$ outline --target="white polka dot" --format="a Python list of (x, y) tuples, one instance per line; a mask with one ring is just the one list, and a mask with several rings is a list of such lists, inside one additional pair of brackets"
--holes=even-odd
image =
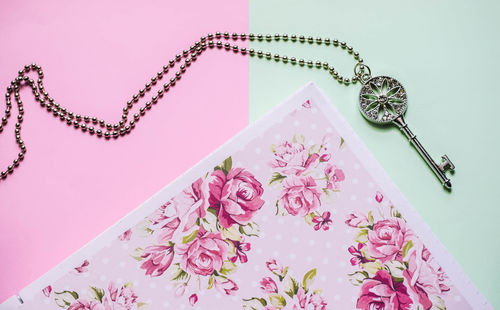
[(278, 234), (276, 236), (275, 234), (275, 239), (278, 240), (282, 240), (282, 235)]
[(45, 298), (47, 299), (44, 299), (44, 303), (47, 304), (48, 304), (53, 300), (49, 299)]
[(185, 304), (181, 304), (180, 307), (181, 309), (185, 309), (187, 306)]
[(100, 276), (100, 280), (104, 282), (105, 280), (106, 282), (106, 276), (102, 275)]
[(167, 301), (166, 300), (163, 304), (163, 307), (167, 308), (168, 306), (169, 308), (170, 303)]
[(314, 239), (310, 239), (308, 243), (310, 246), (314, 246), (315, 244), (315, 240)]
[(259, 285), (259, 283), (255, 281), (254, 281), (251, 283), (252, 287), (258, 287)]
[(120, 268), (121, 266), (122, 268), (126, 266), (126, 263), (123, 261), (122, 260), (119, 264)]
[(221, 297), (223, 296), (219, 293), (216, 293), (216, 295), (215, 295), (217, 299), (223, 298)]
[(359, 163), (355, 163), (357, 164), (354, 164), (354, 169), (358, 170), (359, 168), (360, 170), (360, 166)]
[(294, 225), (296, 226), (300, 226), (301, 225), (301, 221), (300, 220), (296, 220), (295, 222), (294, 220)]
[(234, 165), (236, 166), (234, 167), (240, 167), (244, 165), (239, 161), (237, 161)]
[(130, 247), (129, 246), (128, 243), (123, 243), (122, 246), (123, 249), (126, 250)]
[(326, 248), (331, 248), (332, 246), (333, 245), (329, 242), (326, 243)]
[(293, 237), (292, 240), (293, 243), (297, 243), (301, 240), (297, 237)]
[(263, 253), (263, 249), (261, 248), (259, 248), (255, 251), (259, 254), (262, 254)]
[(326, 282), (327, 281), (327, 277), (324, 275), (323, 274), (320, 278), (320, 279), (322, 282)]
[(277, 258), (278, 256), (279, 258), (280, 253), (278, 251), (274, 251), (273, 254), (273, 256)]
[(117, 283), (122, 284), (123, 283), (123, 279), (122, 278), (118, 278), (116, 281)]
[(281, 135), (279, 133), (274, 136), (274, 137), (276, 140), (280, 140), (281, 139)]
[(262, 217), (262, 221), (265, 222), (266, 222), (270, 219), (269, 218), (267, 215), (263, 215)]
[(339, 264), (339, 266), (343, 268), (347, 266), (346, 265), (345, 261), (340, 261)]
[(326, 130), (326, 132), (330, 133), (334, 131), (333, 130), (331, 127), (327, 127)]
[(165, 285), (165, 290), (170, 291), (172, 290), (173, 286), (171, 285), (167, 285), (166, 287)]
[(352, 184), (358, 184), (359, 182), (360, 181), (356, 178), (355, 177), (352, 181)]
[(339, 166), (344, 166), (345, 164), (346, 163), (342, 160), (339, 160), (337, 164)]
[(314, 114), (315, 114), (319, 111), (315, 108), (311, 108), (311, 112)]
[(357, 200), (357, 196), (353, 194), (353, 195), (350, 196), (350, 198), (352, 201)]
[(374, 187), (374, 183), (370, 182), (369, 181), (368, 186), (369, 188), (373, 188)]
[(198, 294), (201, 296), (203, 296), (207, 293), (206, 292), (205, 290), (201, 290), (201, 292), (200, 290)]
[(262, 152), (261, 148), (257, 147), (255, 150), (256, 155), (257, 154), (260, 154)]
[(340, 295), (336, 294), (338, 295), (334, 295), (334, 299), (336, 300), (340, 300)]
[(300, 125), (300, 122), (296, 120), (295, 120), (293, 124), (294, 124), (295, 128), (296, 127)]
[(254, 167), (254, 170), (260, 170), (260, 166), (258, 165), (254, 165), (253, 169)]
[(103, 258), (102, 261), (102, 263), (107, 264), (109, 262), (109, 258)]
[(306, 259), (307, 262), (312, 262), (313, 258), (311, 256), (307, 256)]
[(152, 282), (149, 284), (150, 288), (156, 288), (156, 283), (154, 282)]
[(324, 263), (322, 264), (328, 264), (329, 262), (328, 258), (324, 258), (322, 262)]
[(260, 266), (258, 265), (256, 265), (252, 268), (256, 271), (259, 271), (260, 270)]
[(311, 125), (311, 129), (315, 130), (317, 127), (318, 126), (314, 123), (312, 124)]
[(232, 296), (231, 300), (232, 299), (234, 301), (238, 301), (239, 299), (239, 297), (237, 296)]
[(456, 302), (460, 302), (461, 300), (461, 296), (459, 295), (455, 295), (454, 299)]
[(286, 221), (282, 218), (279, 218), (278, 221), (279, 224), (284, 224), (285, 222)]
[(291, 260), (295, 260), (296, 258), (296, 254), (292, 253), (289, 255), (289, 256)]
[(338, 279), (337, 277), (337, 282), (340, 283), (341, 283), (345, 280), (343, 278), (339, 277)]

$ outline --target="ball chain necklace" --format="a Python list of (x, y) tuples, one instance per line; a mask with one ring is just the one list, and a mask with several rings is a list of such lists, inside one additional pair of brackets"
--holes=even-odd
[[(23, 86), (31, 87), (35, 100), (44, 108), (69, 126), (73, 127), (98, 138), (110, 139), (122, 137), (130, 133), (135, 127), (137, 123), (181, 78), (191, 64), (208, 48), (225, 50), (262, 59), (273, 60), (297, 66), (321, 69), (327, 71), (341, 84), (349, 85), (359, 83), (363, 84), (359, 95), (359, 108), (363, 116), (369, 121), (379, 125), (394, 124), (401, 129), (446, 189), (451, 189), (451, 183), (446, 174), (446, 170), (454, 170), (454, 165), (447, 156), (443, 154), (441, 163), (436, 163), (420, 143), (407, 125), (403, 117), (407, 107), (407, 95), (402, 85), (393, 78), (385, 76), (372, 76), (370, 68), (364, 63), (358, 52), (354, 51), (352, 47), (336, 39), (307, 37), (294, 35), (280, 34), (271, 35), (219, 32), (203, 36), (188, 49), (175, 56), (140, 89), (127, 102), (122, 111), (121, 120), (117, 123), (108, 122), (95, 116), (81, 115), (70, 111), (55, 101), (44, 88), (43, 82), (44, 74), (41, 66), (36, 64), (25, 65), (7, 88), (5, 114), (0, 123), (0, 135), (12, 114), (12, 95), (18, 107), (17, 121), (15, 125), (15, 137), (20, 150), (17, 156), (6, 170), (0, 171), (0, 180), (5, 180), (20, 164), (24, 159), (27, 149), (21, 135), (24, 111), (24, 107), (18, 91)], [(341, 48), (354, 57), (356, 63), (354, 67), (354, 75), (350, 78), (344, 77), (337, 72), (334, 67), (325, 62), (300, 59), (258, 50), (250, 49), (229, 43), (229, 41), (281, 41), (306, 44), (326, 45)], [(130, 111), (139, 100), (152, 90), (153, 86), (159, 83), (170, 70), (179, 63), (181, 63), (177, 72), (139, 109), (138, 113), (131, 115)], [(38, 75), (36, 81), (27, 75), (32, 71)]]

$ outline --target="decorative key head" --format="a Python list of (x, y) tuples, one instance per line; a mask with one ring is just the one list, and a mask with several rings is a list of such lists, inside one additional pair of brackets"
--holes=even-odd
[(359, 97), (360, 111), (367, 120), (377, 124), (386, 124), (390, 123), (398, 117), (403, 115), (407, 108), (407, 95), (402, 85), (396, 80), (390, 77), (384, 76), (378, 76), (370, 79), (365, 83), (361, 89)]

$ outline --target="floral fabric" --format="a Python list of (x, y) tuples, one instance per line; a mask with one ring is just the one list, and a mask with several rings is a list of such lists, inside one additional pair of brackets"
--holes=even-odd
[(124, 228), (90, 255), (82, 256), (80, 262), (60, 276), (47, 283), (31, 297), (20, 295), (26, 301), (19, 309), (117, 310), (128, 309), (197, 309), (316, 310), (337, 309), (390, 310), (473, 309), (433, 255), (398, 208), (357, 156), (349, 139), (339, 134), (338, 125), (330, 121), (314, 99), (298, 95), (287, 103), (290, 108), (288, 112), (275, 118), (268, 118), (265, 130), (257, 131), (243, 143), (235, 139), (228, 154), (216, 153), (218, 164), (205, 165), (203, 172), (185, 182), (183, 189), (159, 202), (154, 198), (140, 208), (152, 208), (148, 216), (135, 219), (134, 225)]

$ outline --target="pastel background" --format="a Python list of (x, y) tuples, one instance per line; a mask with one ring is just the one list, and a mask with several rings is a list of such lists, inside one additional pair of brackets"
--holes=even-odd
[[(179, 83), (139, 123), (133, 133), (123, 139), (106, 142), (70, 128), (36, 105), (30, 92), (25, 89), (21, 93), (26, 111), (22, 134), (28, 149), (24, 163), (6, 182), (0, 184), (0, 301), (4, 300), (46, 272), (106, 229), (243, 128), (248, 123), (248, 59), (242, 56), (208, 50), (192, 65)], [(201, 35), (223, 29), (241, 32), (248, 31), (248, 3), (240, 1), (183, 2), (179, 1), (124, 1), (115, 2), (99, 1), (2, 1), (0, 12), (0, 40), (4, 43), (0, 52), (0, 84), (3, 91), (22, 66), (35, 61), (44, 67), (46, 89), (63, 105), (82, 114), (92, 113), (111, 121), (117, 121), (127, 100), (174, 56), (194, 43)], [(3, 169), (19, 151), (14, 142), (12, 121), (0, 137), (0, 161)]]
[[(70, 129), (36, 106), (29, 93), (22, 91), (26, 109), (23, 136), (28, 148), (27, 159), (8, 182), (0, 183), (0, 274), (0, 302), (15, 293), (89, 241), (245, 126), (248, 121), (248, 106), (253, 120), (310, 80), (314, 80), (327, 94), (403, 192), (495, 308), (500, 307), (500, 295), (496, 281), (499, 272), (491, 268), (500, 258), (497, 224), (500, 213), (496, 192), (497, 159), (500, 155), (500, 147), (496, 136), (500, 129), (494, 110), (500, 46), (496, 33), (500, 23), (496, 17), (500, 5), (493, 1), (438, 1), (403, 2), (392, 0), (381, 2), (359, 1), (355, 2), (318, 0), (313, 3), (299, 0), (279, 1), (252, 0), (246, 1), (175, 2), (153, 1), (88, 2), (44, 1), (2, 2), (0, 13), (0, 38), (4, 43), (0, 52), (0, 85), (6, 86), (24, 64), (35, 61), (44, 67), (46, 87), (61, 104), (80, 112), (94, 113), (115, 121), (123, 105), (167, 60), (206, 32), (221, 31), (285, 32), (336, 37), (352, 44), (377, 74), (392, 75), (403, 83), (409, 95), (408, 123), (435, 158), (446, 152), (457, 166), (452, 194), (443, 191), (423, 162), (396, 129), (379, 130), (362, 119), (356, 107), (359, 88), (341, 86), (323, 71), (298, 69), (285, 65), (250, 59), (250, 76), (246, 57), (208, 52), (200, 58), (168, 96), (145, 117), (129, 137), (108, 143)], [(351, 72), (352, 59), (333, 48), (313, 48), (272, 44), (287, 55), (325, 59), (344, 72)], [(11, 122), (0, 138), (0, 165), (4, 168), (17, 152)]]
[[(500, 307), (500, 289), (496, 265), (500, 258), (498, 223), (500, 212), (497, 190), (499, 169), (496, 163), (500, 157), (498, 101), (494, 94), (498, 86), (500, 42), (496, 33), (500, 26), (498, 15), (500, 4), (495, 1), (465, 1), (461, 0), (423, 1), (336, 1), (326, 0), (310, 1), (290, 0), (285, 2), (254, 0), (250, 2), (250, 31), (257, 33), (290, 33), (337, 38), (346, 41), (356, 49), (375, 74), (393, 76), (402, 83), (408, 94), (407, 123), (435, 159), (446, 153), (458, 168), (452, 178), (453, 193), (445, 192), (418, 154), (396, 128), (380, 129), (371, 125), (361, 117), (357, 105), (360, 86), (346, 87), (333, 80), (325, 71), (295, 68), (290, 65), (254, 59), (250, 60), (250, 114), (252, 121), (311, 79), (326, 93), (402, 191), (495, 309)], [(353, 59), (344, 52), (326, 46), (310, 48), (308, 44), (255, 44), (252, 47), (297, 57), (324, 60), (334, 65), (342, 75), (352, 74)]]

